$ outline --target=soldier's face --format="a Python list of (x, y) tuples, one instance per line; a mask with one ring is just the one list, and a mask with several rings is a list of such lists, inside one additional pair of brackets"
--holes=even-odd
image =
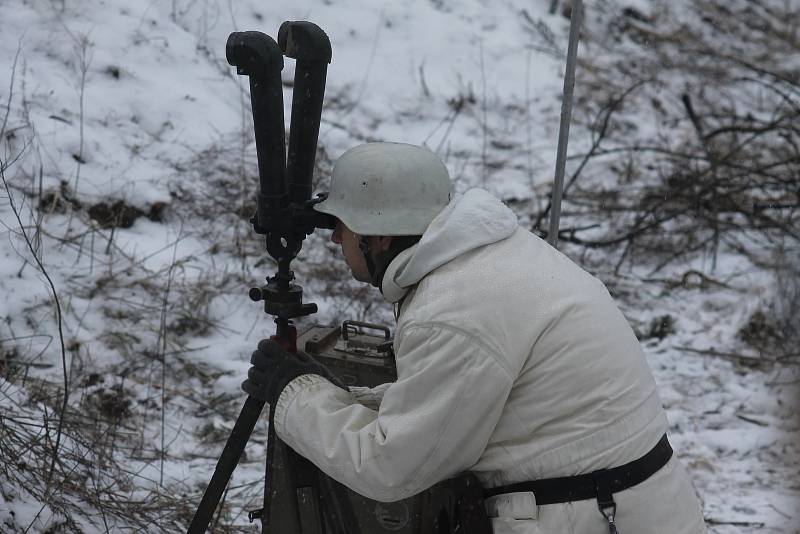
[(353, 232), (340, 221), (338, 221), (331, 237), (331, 241), (341, 246), (343, 256), (355, 279), (364, 282), (370, 282), (370, 277), (365, 258), (359, 246), (362, 237)]

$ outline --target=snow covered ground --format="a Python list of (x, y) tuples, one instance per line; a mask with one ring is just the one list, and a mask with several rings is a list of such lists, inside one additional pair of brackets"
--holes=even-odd
[[(4, 175), (10, 195), (2, 191), (0, 255), (0, 453), (0, 531), (55, 532), (58, 526), (82, 532), (181, 530), (198, 501), (243, 397), (239, 387), (256, 341), (271, 334), (273, 325), (245, 293), (274, 269), (247, 220), (252, 210), (256, 170), (247, 85), (224, 60), (225, 40), (232, 31), (259, 30), (274, 36), (283, 20), (311, 20), (327, 31), (333, 46), (320, 139), (320, 175), (346, 149), (365, 140), (393, 140), (427, 145), (445, 160), (460, 192), (478, 184), (513, 204), (546, 193), (554, 164), (568, 19), (546, 13), (550, 1), (424, 0), (389, 2), (306, 0), (263, 2), (252, 0), (154, 0), (144, 3), (109, 0), (0, 0), (0, 94)], [(777, 289), (771, 274), (732, 254), (719, 260), (711, 282), (681, 278), (681, 272), (710, 270), (703, 258), (654, 280), (638, 273), (602, 274), (636, 329), (646, 333), (654, 321), (670, 315), (670, 333), (643, 340), (671, 422), (671, 441), (690, 470), (712, 532), (800, 532), (800, 429), (797, 364), (763, 361), (736, 336), (749, 317), (772, 299)], [(320, 304), (320, 314), (300, 325), (353, 317), (391, 323), (391, 309), (352, 281), (322, 232), (308, 240), (295, 269), (308, 301)], [(245, 511), (260, 506), (266, 430), (259, 427), (235, 476), (221, 524), (249, 532)], [(69, 385), (68, 409), (53, 480), (47, 480), (58, 421), (52, 412), (62, 404), (65, 367)], [(551, 31), (557, 50), (532, 47), (531, 26)], [(292, 61), (286, 60), (284, 100), (288, 119), (291, 99)], [(576, 129), (570, 145), (576, 153), (590, 144), (587, 132)], [(594, 9), (608, 8), (607, 2), (589, 3), (588, 24)], [(29, 249), (26, 235), (48, 275), (48, 280)], [(58, 314), (50, 282), (60, 300)]]

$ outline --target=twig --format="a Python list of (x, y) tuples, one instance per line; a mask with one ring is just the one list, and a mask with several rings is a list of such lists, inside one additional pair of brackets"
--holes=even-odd
[[(57, 290), (52, 280), (36, 252), (32, 242), (28, 235), (18, 210), (15, 204), (13, 196), (5, 176), (6, 162), (0, 160), (0, 175), (8, 198), (9, 204), (16, 219), (23, 237), (40, 271), (45, 277), (50, 287), (56, 307), (56, 315), (60, 342), (64, 392), (57, 430), (56, 441), (50, 466), (47, 477), (46, 486), (50, 486), (58, 457), (64, 414), (67, 408), (69, 397), (69, 382), (66, 361), (66, 348), (63, 333), (62, 312)], [(12, 68), (9, 96), (9, 101), (0, 131), (0, 139), (4, 134), (4, 129), (7, 124), (13, 92), (13, 87), (16, 70), (16, 63), (19, 52), (19, 47)]]
[(457, 106), (453, 111), (449, 119), (447, 119), (447, 127), (435, 151), (437, 154), (441, 153), (442, 147), (449, 137), (449, 136), (452, 131), (455, 122), (458, 117), (463, 109), (463, 106)]
[(424, 59), (419, 66), (418, 71), (419, 71), (421, 88), (422, 88), (423, 96), (428, 99), (431, 95), (430, 90), (426, 83), (424, 71), (424, 67), (425, 61), (424, 63)]
[(211, 527), (212, 532), (217, 530), (217, 526), (221, 518), (223, 511), (226, 499), (227, 498), (230, 486), (226, 486), (226, 487), (219, 505), (217, 511), (214, 521)]
[(744, 421), (760, 426), (765, 427), (769, 426), (769, 423), (750, 417), (738, 413), (737, 412), (736, 417)]
[[(566, 199), (569, 191), (577, 180), (584, 168), (593, 157), (600, 155), (604, 155), (610, 151), (614, 151), (617, 149), (610, 149), (601, 151), (600, 147), (607, 135), (613, 114), (634, 91), (652, 80), (640, 80), (627, 89), (620, 95), (611, 99), (598, 113), (594, 123), (600, 123), (600, 127), (592, 127), (592, 133), (593, 141), (589, 151), (583, 155), (580, 163), (572, 173), (569, 179), (563, 187), (562, 197)], [(537, 214), (535, 221), (532, 225), (533, 231), (541, 228), (542, 221), (549, 215), (552, 205), (552, 197), (548, 202), (544, 209)]]
[(532, 195), (531, 204), (538, 204), (538, 196), (536, 192), (533, 168), (533, 146), (532, 128), (530, 106), (531, 108), (530, 85), (531, 63), (531, 51), (527, 49), (525, 59), (526, 63), (525, 76), (525, 112), (526, 156), (526, 172), (528, 176)]
[(76, 47), (79, 61), (80, 75), (79, 98), (79, 147), (76, 159), (75, 192), (77, 195), (79, 183), (81, 167), (85, 163), (83, 154), (84, 146), (84, 126), (85, 122), (84, 103), (84, 99), (87, 73), (91, 59), (87, 59), (87, 50), (89, 46), (88, 36), (82, 35), (76, 42)]
[(359, 104), (366, 90), (368, 80), (376, 53), (382, 26), (384, 25), (385, 11), (385, 4), (379, 13), (377, 26), (375, 31), (368, 61), (361, 81), (359, 85), (359, 89), (356, 96), (341, 117), (345, 117), (351, 113)]
[(487, 112), (486, 77), (484, 61), (484, 53), (483, 40), (481, 39), (479, 42), (481, 80), (482, 87), (481, 106), (482, 117), (481, 121), (482, 139), (481, 164), (481, 174), (483, 186), (486, 187), (488, 166), (487, 165), (487, 139), (488, 135)]
[(21, 52), (21, 40), (17, 48), (12, 65), (12, 70), (9, 85), (9, 92), (2, 123), (0, 126), (0, 140), (4, 137), (7, 126), (10, 113), (13, 94), (14, 85), (16, 69), (18, 63), (18, 59)]
[(159, 485), (163, 485), (164, 471), (164, 466), (166, 454), (165, 440), (166, 382), (166, 360), (167, 328), (166, 323), (169, 294), (171, 288), (173, 271), (176, 264), (177, 248), (181, 238), (183, 227), (181, 224), (178, 235), (173, 248), (172, 260), (167, 275), (167, 283), (163, 298), (160, 321), (159, 338), (157, 342), (160, 342), (161, 378), (161, 441), (160, 476)]
[[(712, 184), (716, 184), (718, 176), (717, 171), (720, 164), (717, 152), (709, 145), (708, 140), (705, 134), (702, 122), (695, 111), (689, 93), (685, 93), (680, 97), (697, 135), (698, 140), (711, 163), (710, 169), (712, 178)], [(711, 223), (713, 231), (713, 239), (712, 272), (716, 270), (720, 239), (720, 229), (719, 225), (718, 214), (714, 211)], [(718, 194), (716, 186), (712, 185), (711, 197), (714, 199), (718, 198)]]
[[(771, 365), (779, 362), (776, 360), (766, 359), (734, 353), (717, 351), (713, 349), (695, 349), (691, 347), (673, 346), (672, 348), (681, 351), (691, 353), (711, 356), (729, 360), (745, 365), (756, 367)], [(781, 363), (800, 365), (800, 362), (787, 361)]]
[(706, 524), (713, 525), (725, 525), (747, 527), (753, 527), (762, 528), (766, 525), (762, 522), (732, 521), (719, 520), (711, 518), (706, 518), (705, 520)]

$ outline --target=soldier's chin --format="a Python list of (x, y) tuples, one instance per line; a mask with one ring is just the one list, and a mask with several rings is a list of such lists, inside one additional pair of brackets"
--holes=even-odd
[(371, 282), (371, 278), (366, 274), (361, 273), (357, 272), (351, 268), (351, 273), (354, 279), (360, 282), (369, 283)]

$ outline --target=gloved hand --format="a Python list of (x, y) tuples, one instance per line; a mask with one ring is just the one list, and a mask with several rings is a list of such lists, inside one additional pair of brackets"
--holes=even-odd
[(305, 374), (316, 374), (322, 376), (343, 389), (347, 389), (328, 369), (303, 352), (291, 353), (273, 340), (266, 339), (260, 341), (257, 350), (252, 353), (251, 360), (252, 366), (248, 372), (248, 379), (242, 383), (242, 389), (249, 395), (271, 404), (275, 403), (285, 386), (295, 378)]

